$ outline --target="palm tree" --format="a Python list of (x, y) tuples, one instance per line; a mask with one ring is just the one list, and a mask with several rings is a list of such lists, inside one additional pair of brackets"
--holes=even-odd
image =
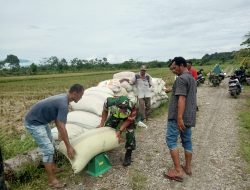
[(250, 47), (250, 32), (248, 32), (244, 37), (246, 40), (245, 41), (240, 44), (242, 45), (247, 45), (245, 46)]

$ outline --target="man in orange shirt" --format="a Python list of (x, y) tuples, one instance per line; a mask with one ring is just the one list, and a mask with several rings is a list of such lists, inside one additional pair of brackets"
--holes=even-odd
[[(193, 77), (197, 82), (197, 80), (198, 76), (197, 71), (193, 66), (192, 68), (192, 62), (191, 61), (187, 61), (187, 68), (189, 72)], [(196, 111), (199, 111), (198, 105), (197, 104)]]
[(187, 61), (187, 66), (189, 73), (193, 76), (196, 81), (197, 79), (197, 75), (198, 77), (197, 70), (193, 67), (192, 66), (192, 62), (191, 61)]

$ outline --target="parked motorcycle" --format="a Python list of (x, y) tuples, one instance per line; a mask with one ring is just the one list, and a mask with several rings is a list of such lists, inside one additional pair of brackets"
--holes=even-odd
[(221, 73), (217, 74), (213, 73), (210, 73), (209, 78), (208, 78), (211, 83), (212, 83), (214, 87), (219, 86), (222, 80), (224, 80), (224, 79), (226, 75), (226, 73)]
[(231, 77), (230, 75), (229, 82), (229, 91), (230, 95), (234, 97), (234, 98), (238, 98), (237, 97), (241, 92), (241, 85), (236, 75), (232, 75)]
[(241, 84), (247, 82), (246, 80), (247, 76), (246, 77), (245, 69), (241, 68), (236, 70), (235, 69), (234, 73), (238, 79)]
[(202, 71), (203, 73), (203, 69), (201, 69), (196, 73), (198, 74), (197, 79), (197, 86), (201, 85), (199, 84), (204, 84), (205, 80), (205, 76), (204, 78)]

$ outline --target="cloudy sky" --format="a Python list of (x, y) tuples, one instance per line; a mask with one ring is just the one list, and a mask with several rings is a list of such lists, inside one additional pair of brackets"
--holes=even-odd
[(200, 58), (206, 54), (236, 50), (242, 48), (240, 45), (244, 39), (244, 35), (250, 31), (250, 4), (249, 0), (178, 0), (173, 1), (167, 0), (39, 0), (0, 0), (1, 9), (0, 12), (0, 59), (4, 59), (9, 54), (13, 54), (18, 56), (18, 58), (27, 59), (37, 62), (43, 58), (54, 56), (61, 58), (65, 58), (69, 61), (76, 57), (81, 59), (100, 58), (107, 57), (111, 63), (121, 62), (132, 58), (139, 61), (143, 61), (158, 60), (165, 61), (176, 56), (182, 56), (186, 58)]

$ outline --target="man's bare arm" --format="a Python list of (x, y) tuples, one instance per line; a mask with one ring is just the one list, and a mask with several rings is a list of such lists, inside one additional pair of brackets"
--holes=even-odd
[(185, 110), (186, 98), (185, 96), (179, 96), (178, 101), (178, 110), (177, 121), (178, 127), (182, 132), (185, 128), (185, 126), (183, 120), (183, 115)]
[(75, 155), (75, 151), (71, 145), (69, 141), (69, 140), (66, 128), (65, 129), (65, 124), (62, 122), (58, 120), (55, 120), (55, 123), (57, 127), (58, 131), (60, 135), (60, 137), (64, 142), (67, 149), (67, 153), (69, 158), (72, 159), (73, 159), (74, 155)]

